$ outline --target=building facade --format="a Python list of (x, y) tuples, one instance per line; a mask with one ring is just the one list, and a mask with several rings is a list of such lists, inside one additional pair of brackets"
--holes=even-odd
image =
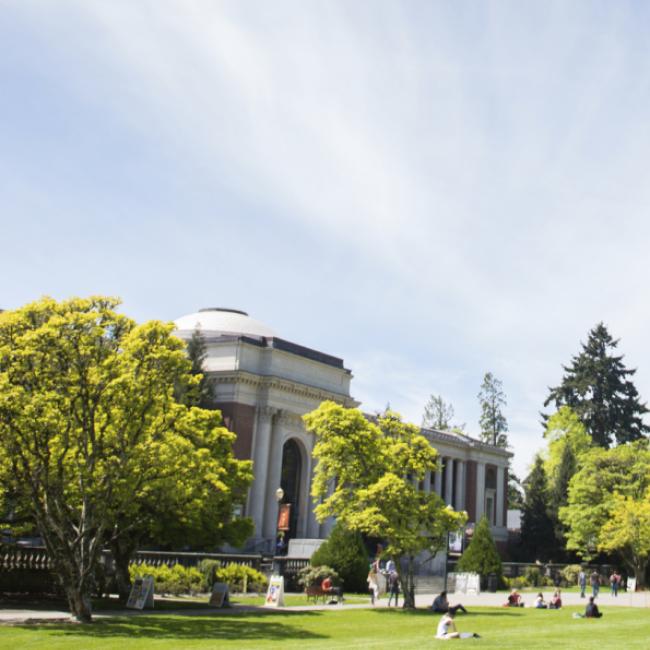
[[(288, 539), (323, 539), (329, 534), (332, 522), (318, 523), (314, 517), (310, 489), (314, 468), (312, 454), (314, 439), (303, 427), (302, 416), (318, 407), (323, 400), (331, 400), (347, 407), (359, 406), (350, 393), (351, 374), (341, 359), (288, 341), (280, 337), (270, 328), (238, 310), (211, 307), (175, 320), (176, 334), (187, 341), (198, 328), (206, 344), (205, 372), (213, 380), (216, 402), (223, 415), (225, 425), (237, 434), (235, 453), (239, 458), (254, 460), (254, 481), (248, 495), (245, 514), (253, 519), (255, 532), (246, 549), (252, 551), (271, 551), (275, 544), (279, 506), (276, 490), (283, 488), (282, 504), (288, 519)], [(467, 510), (471, 522), (478, 521), (484, 513), (489, 517), (496, 543), (505, 543), (507, 536), (505, 516), (507, 504), (507, 469), (509, 453), (460, 434), (428, 430), (422, 432), (438, 451), (442, 460), (440, 470), (427, 476), (422, 487), (428, 491), (435, 491), (456, 510)]]

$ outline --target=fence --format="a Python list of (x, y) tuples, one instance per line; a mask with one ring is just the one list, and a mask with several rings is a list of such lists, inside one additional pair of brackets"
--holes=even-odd
[[(219, 561), (226, 565), (235, 563), (248, 566), (268, 575), (274, 570), (285, 576), (285, 580), (288, 589), (297, 589), (297, 573), (309, 563), (309, 559), (257, 554), (193, 553), (187, 552), (137, 551), (132, 561), (135, 564), (150, 564), (156, 566), (180, 564), (187, 567), (197, 565), (201, 560), (210, 559)], [(19, 548), (11, 547), (0, 550), (0, 592), (51, 593), (58, 593), (59, 589), (53, 570), (52, 562), (44, 548), (40, 547)], [(102, 564), (106, 568), (109, 579), (112, 571), (113, 564), (110, 552), (106, 550), (102, 554)]]

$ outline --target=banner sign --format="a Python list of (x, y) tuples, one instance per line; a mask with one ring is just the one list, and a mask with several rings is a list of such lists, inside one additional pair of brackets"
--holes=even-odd
[(126, 606), (128, 608), (141, 610), (145, 608), (149, 608), (153, 609), (154, 605), (154, 577), (149, 575), (142, 578), (136, 578), (132, 586), (131, 591)]
[(290, 518), (291, 504), (280, 504), (278, 514), (278, 518), (277, 529), (280, 531), (288, 531), (290, 528)]
[(228, 583), (214, 582), (209, 604), (212, 606), (219, 608), (230, 607)]
[(268, 607), (284, 607), (284, 576), (272, 575), (270, 579), (264, 605)]

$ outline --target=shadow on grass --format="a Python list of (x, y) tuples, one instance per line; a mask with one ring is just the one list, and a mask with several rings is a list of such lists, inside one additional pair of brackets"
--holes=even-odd
[[(458, 612), (455, 617), (458, 621), (466, 618), (478, 616), (482, 617), (486, 616), (501, 617), (514, 617), (519, 616), (523, 609), (510, 609), (504, 608), (503, 610), (497, 609), (492, 610), (470, 611), (466, 613)], [(408, 609), (397, 608), (395, 609), (381, 609), (371, 610), (374, 614), (383, 615), (397, 614), (418, 617), (428, 617), (432, 619), (438, 620), (443, 614), (426, 609), (418, 609), (414, 610)]]
[[(250, 640), (261, 639), (275, 641), (295, 639), (324, 639), (328, 636), (307, 631), (300, 625), (294, 625), (286, 620), (281, 622), (265, 613), (259, 615), (250, 613), (244, 616), (238, 614), (230, 615), (190, 617), (183, 616), (167, 617), (150, 616), (120, 617), (109, 619), (100, 619), (89, 625), (53, 624), (35, 625), (16, 625), (17, 628), (55, 633), (65, 636), (86, 637), (98, 639), (124, 637), (132, 638), (191, 640), (211, 639), (217, 640)], [(285, 619), (291, 619), (290, 613)]]

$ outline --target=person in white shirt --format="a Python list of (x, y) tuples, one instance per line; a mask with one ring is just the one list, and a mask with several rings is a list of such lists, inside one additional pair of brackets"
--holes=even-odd
[(435, 639), (445, 639), (473, 638), (471, 637), (480, 638), (478, 634), (474, 633), (461, 633), (457, 631), (454, 620), (454, 613), (450, 612), (444, 614), (438, 624), (436, 635)]

